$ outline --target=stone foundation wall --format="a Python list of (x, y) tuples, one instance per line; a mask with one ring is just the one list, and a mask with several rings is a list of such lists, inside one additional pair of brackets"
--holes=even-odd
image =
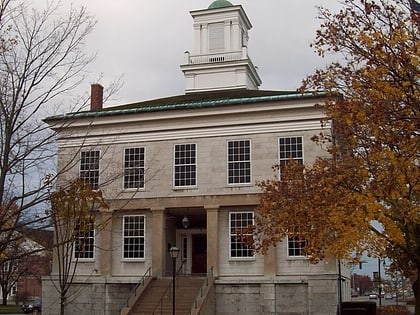
[(248, 284), (244, 283), (222, 282), (215, 285), (216, 309), (216, 315), (243, 315), (247, 314), (282, 315), (336, 315), (337, 296), (335, 291), (337, 283), (335, 279), (318, 279), (297, 283), (279, 283), (275, 281), (271, 283), (267, 282)]
[[(91, 280), (82, 283), (78, 282), (73, 284), (67, 295), (66, 306), (65, 310), (66, 314), (89, 315), (115, 315), (119, 314), (120, 309), (124, 306), (131, 291), (135, 284), (129, 283), (109, 283), (102, 281), (95, 282)], [(51, 281), (43, 280), (43, 315), (55, 315), (59, 314), (60, 306), (60, 299), (57, 291)]]
[[(321, 277), (300, 282), (293, 281), (289, 282), (283, 282), (266, 280), (262, 281), (255, 280), (251, 282), (243, 280), (216, 280), (214, 288), (204, 306), (203, 315), (254, 315), (258, 314), (271, 315), (336, 315), (337, 296), (336, 289), (337, 281), (333, 277), (324, 279)], [(74, 284), (68, 295), (66, 310), (66, 314), (89, 315), (118, 315), (135, 283), (111, 283), (98, 280), (96, 281), (91, 280)], [(43, 315), (54, 315), (59, 314), (60, 303), (58, 294), (51, 282), (43, 280)]]

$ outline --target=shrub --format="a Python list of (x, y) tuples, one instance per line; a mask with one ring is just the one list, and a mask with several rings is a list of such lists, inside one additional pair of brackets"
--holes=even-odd
[(406, 305), (387, 305), (385, 306), (379, 306), (377, 309), (377, 315), (410, 315), (410, 312)]

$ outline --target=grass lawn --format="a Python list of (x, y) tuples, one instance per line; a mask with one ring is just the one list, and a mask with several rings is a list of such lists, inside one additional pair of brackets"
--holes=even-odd
[(21, 305), (8, 305), (6, 306), (0, 305), (0, 314), (23, 314), (22, 307)]

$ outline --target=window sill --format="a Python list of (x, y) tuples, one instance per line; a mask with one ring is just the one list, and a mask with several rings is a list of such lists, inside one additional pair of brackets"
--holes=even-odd
[(230, 258), (229, 257), (228, 262), (251, 262), (256, 261), (256, 258), (254, 257), (240, 257), (236, 258)]
[(251, 183), (235, 183), (231, 184), (227, 184), (226, 188), (237, 188), (247, 187), (251, 187), (255, 186)]
[(147, 260), (144, 258), (122, 258), (121, 261), (123, 263), (139, 263), (139, 262), (143, 263)]
[(147, 190), (144, 188), (123, 188), (122, 191), (125, 192), (131, 192), (129, 193), (136, 192), (144, 192)]
[(91, 263), (95, 262), (95, 258), (73, 258), (72, 261), (74, 263)]
[(296, 260), (303, 261), (308, 260), (308, 257), (304, 256), (288, 256), (286, 260), (293, 261), (291, 260)]
[(189, 191), (198, 190), (198, 187), (196, 186), (186, 186), (182, 187), (174, 187), (173, 186), (172, 191)]

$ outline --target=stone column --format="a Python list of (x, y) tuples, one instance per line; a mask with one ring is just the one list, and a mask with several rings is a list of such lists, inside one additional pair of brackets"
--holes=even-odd
[(99, 272), (101, 276), (111, 276), (112, 274), (112, 229), (113, 223), (112, 212), (106, 211), (108, 212), (101, 212), (100, 225), (100, 255), (99, 260), (100, 258), (100, 270)]
[(218, 275), (218, 261), (219, 239), (219, 228), (218, 230), (219, 224), (218, 220), (219, 214), (219, 206), (211, 206), (206, 208), (207, 220), (207, 269), (213, 266), (213, 275), (216, 276)]
[(267, 251), (267, 252), (264, 257), (264, 276), (274, 278), (276, 275), (276, 248), (272, 246)]
[(152, 272), (153, 276), (158, 277), (162, 277), (165, 257), (165, 209), (161, 208), (155, 208), (151, 209), (152, 213), (152, 224), (153, 228), (152, 233)]

